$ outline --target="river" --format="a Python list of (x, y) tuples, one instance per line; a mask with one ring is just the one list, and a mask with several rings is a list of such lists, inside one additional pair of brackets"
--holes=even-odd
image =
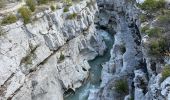
[(72, 94), (64, 98), (64, 100), (87, 100), (88, 98), (89, 93), (91, 89), (96, 89), (100, 87), (101, 79), (101, 73), (102, 67), (101, 65), (106, 62), (109, 61), (110, 57), (110, 51), (112, 47), (114, 42), (114, 38), (113, 35), (110, 34), (104, 31), (100, 31), (100, 35), (104, 37), (105, 42), (107, 46), (107, 50), (105, 52), (103, 56), (98, 56), (93, 60), (89, 61), (89, 65), (91, 66), (90, 73), (90, 75), (86, 83), (85, 83), (79, 88), (75, 91), (75, 94)]

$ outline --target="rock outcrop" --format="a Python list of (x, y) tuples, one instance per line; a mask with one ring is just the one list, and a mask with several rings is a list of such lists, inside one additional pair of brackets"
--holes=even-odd
[[(3, 100), (63, 100), (64, 91), (70, 90), (74, 90), (82, 85), (84, 80), (88, 77), (88, 71), (90, 67), (87, 61), (94, 59), (98, 55), (102, 55), (106, 47), (102, 37), (96, 33), (94, 22), (95, 14), (98, 11), (96, 3), (93, 3), (87, 0), (84, 0), (70, 7), (68, 12), (63, 12), (64, 8), (57, 10), (53, 12), (48, 10), (39, 13), (35, 15), (35, 19), (32, 23), (25, 25), (20, 21), (17, 21), (16, 23), (8, 25), (2, 27), (4, 31), (4, 35), (0, 37), (0, 86), (0, 99)], [(68, 19), (69, 14), (70, 15), (74, 13), (77, 14), (76, 18)]]
[[(99, 23), (102, 28), (104, 27), (106, 30), (113, 34), (116, 34), (114, 35), (115, 39), (115, 42), (111, 51), (111, 56), (110, 61), (109, 61), (103, 65), (103, 69), (101, 78), (102, 78), (101, 88), (97, 93), (93, 94), (98, 96), (92, 96), (88, 97), (91, 98), (88, 100), (95, 100), (97, 97), (97, 100), (123, 100), (124, 98), (127, 100), (131, 98), (133, 98), (134, 90), (134, 84), (133, 80), (134, 76), (134, 70), (139, 69), (144, 69), (145, 67), (143, 64), (143, 57), (141, 45), (141, 37), (139, 29), (138, 11), (135, 5), (135, 1), (119, 0), (98, 0), (98, 4), (101, 18), (100, 17)], [(116, 90), (116, 82), (120, 80), (126, 80), (129, 88), (126, 92), (121, 93), (117, 91)]]
[[(100, 13), (99, 20), (99, 24), (101, 28), (106, 30), (114, 35), (115, 41), (112, 51), (110, 52), (111, 56), (110, 61), (104, 64), (103, 63), (102, 77), (101, 75), (102, 81), (100, 87), (100, 89), (92, 91), (90, 95), (88, 100), (134, 100), (170, 100), (169, 89), (170, 89), (169, 84), (169, 77), (162, 81), (162, 75), (161, 73), (165, 64), (170, 64), (168, 56), (161, 58), (159, 58), (148, 56), (148, 47), (144, 46), (148, 43), (149, 36), (142, 36), (140, 33), (139, 10), (136, 6), (136, 2), (132, 0), (97, 0)], [(143, 2), (143, 0), (137, 0), (137, 2)], [(124, 81), (126, 83), (120, 83)], [(119, 82), (119, 84), (116, 83)]]

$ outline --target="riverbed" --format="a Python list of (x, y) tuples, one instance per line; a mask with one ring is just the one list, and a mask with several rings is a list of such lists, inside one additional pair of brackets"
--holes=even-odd
[(101, 65), (108, 61), (109, 61), (110, 57), (110, 51), (112, 47), (114, 42), (114, 38), (113, 35), (110, 34), (105, 31), (99, 30), (99, 34), (104, 38), (107, 48), (107, 49), (104, 54), (103, 56), (98, 56), (93, 60), (89, 61), (89, 65), (91, 66), (89, 78), (87, 80), (82, 86), (75, 91), (75, 94), (72, 94), (64, 98), (64, 100), (87, 100), (91, 89), (98, 89), (100, 87), (101, 79), (101, 73), (102, 67)]

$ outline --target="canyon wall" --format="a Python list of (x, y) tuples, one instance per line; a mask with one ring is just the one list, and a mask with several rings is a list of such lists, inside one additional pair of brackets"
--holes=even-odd
[[(132, 0), (99, 0), (95, 1), (91, 0), (83, 0), (74, 4), (69, 7), (69, 12), (64, 12), (65, 7), (61, 7), (55, 11), (47, 10), (42, 11), (32, 16), (33, 21), (26, 25), (20, 20), (13, 24), (2, 26), (2, 30), (3, 34), (0, 34), (0, 100), (64, 100), (63, 96), (68, 94), (71, 92), (76, 92), (76, 89), (83, 85), (88, 77), (90, 67), (88, 61), (95, 59), (96, 56), (101, 56), (107, 48), (101, 33), (106, 31), (107, 32), (114, 36), (114, 44), (110, 53), (110, 60), (102, 65), (101, 83), (99, 88), (90, 90), (88, 100), (170, 100), (169, 86), (170, 84), (170, 78), (168, 77), (164, 80), (162, 80), (162, 70), (165, 64), (170, 64), (170, 60), (169, 56), (163, 58), (162, 61), (148, 55), (148, 47), (145, 46), (149, 40), (149, 36), (143, 36), (140, 31), (141, 25), (139, 17), (141, 12), (137, 5), (136, 1)], [(143, 2), (143, 0), (136, 0), (139, 2)]]
[[(68, 12), (63, 12), (64, 7), (55, 11), (46, 10), (38, 13), (33, 16), (34, 20), (32, 23), (26, 25), (20, 20), (15, 23), (8, 25), (2, 27), (4, 34), (0, 38), (0, 86), (0, 99), (3, 100), (63, 100), (64, 91), (70, 90), (74, 90), (82, 85), (84, 81), (88, 76), (90, 67), (87, 61), (94, 59), (98, 55), (102, 55), (106, 47), (102, 37), (96, 33), (94, 22), (95, 15), (98, 10), (96, 3), (86, 0), (74, 4), (70, 7)], [(78, 15), (74, 18), (67, 18), (74, 13)]]
[[(168, 92), (169, 88), (169, 83), (170, 78), (168, 77), (164, 80), (162, 80), (162, 71), (165, 64), (170, 64), (168, 55), (160, 58), (153, 56), (148, 55), (149, 50), (148, 43), (150, 37), (146, 35), (142, 35), (140, 31), (141, 25), (139, 16), (141, 15), (141, 11), (137, 6), (136, 1), (130, 0), (97, 0), (98, 5), (99, 9), (99, 26), (103, 29), (114, 35), (115, 42), (112, 49), (110, 53), (111, 55), (110, 61), (109, 61), (102, 65), (103, 66), (102, 75), (101, 77), (102, 81), (99, 89), (92, 91), (88, 99), (89, 100), (146, 100), (170, 100), (170, 93)], [(154, 27), (153, 26), (155, 20), (154, 19), (150, 26)]]
[[(125, 98), (131, 98), (132, 95), (133, 97), (134, 92), (132, 87), (131, 87), (133, 84), (134, 70), (144, 67), (142, 63), (143, 61), (143, 56), (141, 46), (141, 37), (140, 32), (138, 26), (139, 28), (138, 12), (139, 12), (135, 6), (135, 1), (129, 0), (102, 0), (98, 0), (98, 3), (101, 19), (99, 22), (100, 25), (103, 29), (103, 27), (112, 34), (114, 34), (115, 42), (111, 51), (111, 56), (110, 61), (109, 61), (104, 64), (103, 63), (102, 77), (101, 75), (102, 82), (100, 88), (102, 89), (97, 90), (96, 93), (92, 93), (95, 94), (90, 96), (92, 97), (89, 97), (89, 100), (95, 100), (92, 98), (96, 98), (99, 100), (120, 100), (124, 99), (126, 95), (129, 95)], [(129, 90), (124, 93), (120, 93), (115, 90), (116, 86), (116, 82), (120, 80), (126, 80), (128, 84)]]

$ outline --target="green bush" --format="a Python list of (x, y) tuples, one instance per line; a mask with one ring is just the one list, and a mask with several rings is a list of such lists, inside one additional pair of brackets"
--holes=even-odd
[(68, 14), (67, 19), (75, 19), (77, 17), (77, 13), (74, 13), (69, 15)]
[(59, 0), (36, 0), (38, 4), (38, 5), (45, 4), (46, 4), (52, 1), (61, 1)]
[(53, 12), (56, 8), (54, 5), (51, 5), (50, 7)]
[(29, 6), (30, 9), (33, 13), (35, 11), (36, 7), (35, 1), (33, 0), (27, 0), (26, 2), (27, 6)]
[(37, 1), (39, 5), (42, 4), (46, 4), (50, 1), (48, 0), (37, 0)]
[(115, 88), (116, 92), (121, 93), (127, 93), (128, 91), (128, 85), (126, 80), (117, 80), (115, 86)]
[(59, 59), (61, 61), (65, 59), (65, 57), (61, 52)]
[(165, 65), (162, 71), (162, 81), (166, 79), (166, 78), (170, 76), (170, 65)]
[(147, 20), (147, 16), (145, 14), (141, 14), (140, 17), (140, 21), (142, 22), (146, 22)]
[(170, 17), (165, 15), (161, 16), (158, 17), (158, 22), (160, 22), (162, 24), (166, 23), (170, 23)]
[(21, 7), (18, 11), (21, 15), (23, 19), (25, 25), (26, 24), (27, 24), (31, 22), (31, 12), (28, 8), (24, 7)]
[(69, 7), (65, 7), (63, 11), (64, 12), (68, 12), (69, 11)]
[(146, 33), (146, 30), (149, 30), (149, 27), (147, 26), (145, 26), (141, 28), (141, 32), (144, 33)]
[(163, 31), (162, 29), (158, 27), (156, 27), (149, 29), (145, 30), (146, 34), (151, 37), (159, 37)]
[(18, 20), (17, 19), (16, 15), (12, 14), (9, 15), (3, 18), (1, 24), (4, 25), (14, 23)]
[(150, 47), (149, 54), (154, 55), (160, 55), (160, 53), (159, 42), (157, 41), (151, 41), (150, 43)]
[(157, 11), (157, 10), (165, 7), (165, 0), (145, 0), (144, 3), (140, 4), (139, 6), (142, 10), (151, 11)]
[(169, 45), (167, 41), (168, 41), (166, 37), (162, 38), (160, 38), (156, 40), (151, 41), (149, 45), (149, 54), (153, 56), (163, 56), (168, 50), (169, 52)]

